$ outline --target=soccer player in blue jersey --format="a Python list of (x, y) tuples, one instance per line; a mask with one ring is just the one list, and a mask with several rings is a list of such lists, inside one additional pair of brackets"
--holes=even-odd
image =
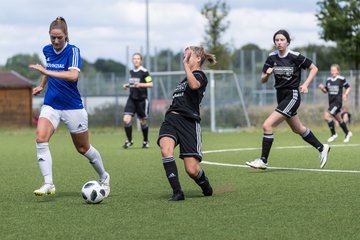
[(202, 142), (201, 138), (200, 113), (199, 107), (204, 96), (208, 80), (201, 68), (203, 64), (206, 60), (213, 64), (217, 63), (214, 55), (206, 53), (202, 47), (192, 46), (185, 49), (183, 64), (186, 77), (180, 82), (174, 91), (172, 98), (172, 103), (166, 113), (164, 122), (163, 122), (159, 131), (158, 144), (161, 150), (163, 164), (167, 178), (173, 191), (173, 195), (169, 199), (169, 201), (178, 201), (186, 199), (181, 188), (174, 156), (174, 149), (178, 144), (180, 147), (180, 158), (183, 160), (187, 174), (199, 185), (205, 197), (213, 195), (213, 190), (204, 171), (200, 166), (202, 159)]
[(101, 157), (98, 151), (89, 143), (88, 124), (88, 116), (86, 111), (83, 106), (81, 98), (77, 86), (81, 65), (80, 50), (76, 46), (69, 44), (68, 29), (65, 19), (61, 17), (57, 17), (50, 25), (49, 32), (51, 43), (43, 48), (43, 52), (46, 60), (46, 68), (39, 64), (32, 64), (28, 66), (42, 73), (43, 77), (40, 85), (33, 89), (33, 95), (37, 95), (48, 85), (44, 100), (44, 104), (41, 109), (36, 132), (36, 139), (37, 157), (39, 166), (44, 179), (44, 184), (33, 192), (37, 196), (42, 196), (50, 194), (55, 194), (55, 186), (53, 181), (52, 166), (52, 159), (49, 147), (49, 141), (61, 121), (65, 123), (70, 132), (74, 145), (79, 153), (86, 157), (99, 176), (99, 183), (104, 187), (106, 196), (107, 197), (110, 191), (110, 175), (105, 171)]
[[(341, 128), (345, 134), (344, 143), (348, 143), (353, 134), (348, 129), (346, 123), (343, 119), (341, 115), (341, 111), (343, 103), (347, 100), (348, 96), (350, 93), (350, 86), (344, 77), (340, 75), (340, 66), (337, 64), (331, 64), (330, 71), (331, 77), (328, 78), (325, 84), (319, 84), (319, 87), (322, 92), (328, 94), (329, 106), (328, 111), (324, 113), (324, 118), (326, 122), (327, 122), (331, 132), (331, 135), (327, 142), (333, 142), (338, 136), (335, 130), (335, 125), (332, 117), (338, 121)], [(343, 92), (344, 87), (345, 88), (344, 95)]]
[(123, 89), (129, 89), (129, 96), (125, 106), (123, 119), (124, 127), (127, 139), (124, 144), (122, 148), (126, 149), (133, 145), (132, 134), (132, 119), (135, 114), (136, 113), (140, 121), (141, 128), (143, 136), (143, 143), (142, 148), (149, 148), (149, 142), (148, 137), (149, 127), (147, 123), (147, 120), (149, 112), (149, 108), (148, 93), (147, 89), (153, 87), (152, 79), (147, 69), (142, 66), (142, 55), (139, 53), (134, 53), (132, 57), (132, 61), (134, 68), (130, 72), (130, 78), (128, 83), (123, 84)]
[[(320, 152), (320, 168), (324, 167), (327, 161), (330, 148), (328, 144), (322, 144), (309, 129), (304, 126), (297, 115), (297, 111), (301, 102), (301, 93), (308, 93), (308, 86), (314, 78), (318, 70), (311, 60), (297, 52), (291, 51), (288, 47), (291, 41), (289, 33), (285, 30), (278, 30), (273, 36), (273, 42), (278, 50), (269, 55), (263, 67), (261, 78), (262, 83), (268, 82), (270, 75), (274, 75), (278, 106), (276, 108), (263, 123), (263, 129), (262, 150), (261, 157), (250, 162), (246, 162), (247, 165), (256, 169), (266, 169), (268, 164), (268, 158), (274, 138), (273, 129), (281, 123), (285, 121), (289, 125), (293, 132), (299, 135), (308, 143)], [(309, 69), (308, 77), (301, 84), (301, 69)]]

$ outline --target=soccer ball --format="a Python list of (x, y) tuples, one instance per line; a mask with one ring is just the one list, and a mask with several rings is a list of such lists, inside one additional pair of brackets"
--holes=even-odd
[(82, 197), (84, 198), (85, 202), (91, 204), (95, 204), (99, 203), (104, 199), (105, 195), (105, 191), (103, 187), (97, 181), (93, 180), (92, 181), (86, 182), (83, 186), (81, 190)]

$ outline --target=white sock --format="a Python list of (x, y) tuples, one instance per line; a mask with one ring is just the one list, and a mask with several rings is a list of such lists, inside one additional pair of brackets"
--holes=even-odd
[(101, 180), (102, 179), (106, 177), (106, 173), (103, 164), (102, 159), (99, 152), (92, 146), (90, 146), (89, 150), (83, 155), (88, 158), (90, 163), (98, 174)]
[(52, 159), (50, 151), (48, 142), (44, 142), (46, 143), (38, 143), (36, 144), (37, 152), (38, 163), (42, 174), (44, 178), (44, 183), (49, 184), (53, 184), (52, 169)]

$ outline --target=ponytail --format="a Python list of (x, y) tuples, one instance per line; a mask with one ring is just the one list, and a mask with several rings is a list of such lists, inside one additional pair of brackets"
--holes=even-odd
[(215, 65), (217, 63), (216, 58), (217, 57), (213, 54), (207, 53), (203, 47), (193, 46), (191, 46), (187, 48), (191, 49), (197, 56), (199, 56), (201, 58), (200, 65), (201, 67), (204, 63), (206, 59), (211, 65)]

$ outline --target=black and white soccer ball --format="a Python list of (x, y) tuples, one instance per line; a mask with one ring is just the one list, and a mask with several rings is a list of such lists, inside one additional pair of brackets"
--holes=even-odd
[(81, 194), (84, 199), (86, 203), (92, 204), (96, 204), (101, 202), (105, 197), (105, 192), (104, 188), (100, 185), (98, 181), (92, 180), (93, 181), (86, 182), (83, 186), (81, 190)]

